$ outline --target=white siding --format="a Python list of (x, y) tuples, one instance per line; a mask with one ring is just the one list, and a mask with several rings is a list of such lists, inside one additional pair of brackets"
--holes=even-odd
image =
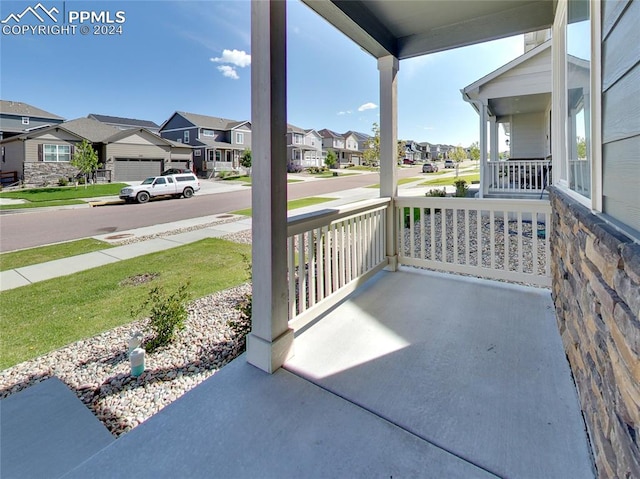
[(529, 114), (513, 115), (511, 123), (511, 137), (512, 141), (511, 148), (511, 157), (515, 159), (522, 158), (542, 158), (546, 157), (546, 127), (547, 121), (545, 113), (533, 113)]

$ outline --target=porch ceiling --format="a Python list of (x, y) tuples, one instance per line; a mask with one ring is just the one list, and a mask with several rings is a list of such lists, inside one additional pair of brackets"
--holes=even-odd
[(456, 1), (434, 0), (301, 0), (377, 59), (391, 54), (399, 60), (547, 28), (552, 25), (555, 5), (555, 0), (460, 0)]
[(489, 100), (489, 111), (498, 118), (504, 117), (512, 115), (543, 112), (547, 107), (551, 99), (551, 93), (541, 93), (543, 94), (525, 95), (492, 99)]

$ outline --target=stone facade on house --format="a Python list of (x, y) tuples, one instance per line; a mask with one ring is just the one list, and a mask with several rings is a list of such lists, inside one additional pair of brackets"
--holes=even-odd
[(553, 293), (559, 328), (567, 356), (571, 365), (594, 453), (599, 478), (640, 478), (640, 246), (573, 199), (553, 187), (551, 191), (553, 234), (551, 238)]
[(57, 185), (61, 178), (69, 179), (74, 177), (79, 173), (78, 169), (74, 167), (68, 162), (24, 162), (24, 171), (25, 185), (30, 186)]

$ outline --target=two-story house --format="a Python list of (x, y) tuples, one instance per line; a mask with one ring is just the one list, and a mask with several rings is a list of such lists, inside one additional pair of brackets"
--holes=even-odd
[(423, 161), (427, 161), (432, 159), (431, 152), (431, 144), (427, 142), (420, 142), (419, 144), (418, 142), (418, 147), (421, 153), (421, 158)]
[(28, 104), (14, 101), (0, 100), (0, 140), (23, 134), (36, 129), (64, 122), (64, 118)]
[(290, 124), (288, 124), (287, 133), (287, 163), (298, 165), (302, 167), (317, 167), (322, 166), (322, 137), (313, 129), (306, 130)]
[(328, 151), (332, 150), (336, 153), (339, 166), (345, 166), (351, 164), (361, 164), (362, 153), (359, 149), (357, 137), (351, 131), (343, 134), (327, 129), (323, 129), (318, 131), (322, 138), (322, 145), (323, 155), (325, 158)]
[(193, 164), (197, 174), (204, 175), (212, 174), (216, 171), (230, 170), (239, 168), (242, 155), (244, 151), (251, 148), (251, 123), (247, 121), (239, 121), (191, 113), (177, 111), (160, 126), (160, 135), (165, 138), (192, 146), (193, 150)]

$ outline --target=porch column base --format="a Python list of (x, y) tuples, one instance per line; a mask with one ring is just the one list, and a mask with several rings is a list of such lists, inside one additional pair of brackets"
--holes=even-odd
[(252, 333), (247, 336), (247, 362), (260, 369), (270, 374), (274, 372), (282, 366), (284, 362), (293, 356), (293, 351), (294, 333), (293, 329), (287, 329), (282, 335), (270, 342)]
[(399, 256), (396, 255), (392, 256), (387, 256), (388, 265), (383, 270), (395, 272), (398, 270), (398, 257)]

